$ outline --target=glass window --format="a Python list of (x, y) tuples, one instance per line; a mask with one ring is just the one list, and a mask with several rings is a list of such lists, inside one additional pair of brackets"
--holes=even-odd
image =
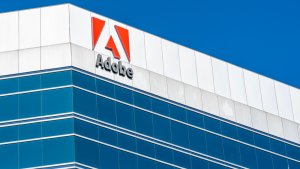
[(173, 164), (173, 150), (157, 145), (155, 145), (156, 157), (156, 159), (169, 163)]
[(221, 126), (222, 134), (226, 136), (231, 138), (238, 139), (237, 132), (237, 127), (229, 124), (227, 123), (221, 122)]
[(286, 152), (285, 143), (272, 139), (270, 139), (271, 151), (272, 151), (279, 154), (284, 155), (286, 155)]
[(288, 166), (288, 162), (287, 164), (288, 160), (287, 159), (279, 156), (277, 156), (273, 154), (272, 153), (272, 157), (273, 165), (274, 169), (287, 169), (289, 168)]
[(289, 168), (287, 169), (299, 169), (300, 167), (300, 163), (296, 162), (292, 160), (288, 160)]
[(215, 163), (209, 162), (209, 169), (225, 169), (225, 167), (221, 165)]
[(159, 116), (153, 115), (153, 121), (154, 133), (154, 137), (161, 140), (168, 142), (171, 142), (171, 133), (170, 120)]
[(42, 140), (43, 150), (43, 165), (49, 165), (61, 163), (74, 162), (74, 137), (72, 136), (68, 136), (70, 137), (63, 137), (50, 139)]
[(127, 129), (135, 131), (134, 116), (134, 111), (132, 107), (122, 104), (117, 102), (116, 104), (117, 120), (117, 125), (121, 127), (123, 127)]
[(72, 75), (73, 85), (75, 85), (82, 88), (92, 91), (96, 92), (96, 88), (95, 84), (96, 86), (95, 78), (91, 77), (92, 76), (85, 75), (81, 73), (74, 71), (72, 71)]
[(1, 109), (0, 114), (0, 121), (4, 121), (18, 119), (18, 95), (12, 95), (10, 96), (0, 97), (0, 105)]
[(185, 168), (190, 169), (191, 167), (191, 163), (190, 156), (176, 151), (173, 151), (174, 155), (174, 164)]
[(258, 165), (258, 169), (262, 169), (273, 168), (272, 162), (272, 158), (270, 153), (257, 149), (256, 148), (257, 161)]
[(42, 114), (45, 115), (49, 115), (61, 113), (71, 112), (73, 111), (72, 104), (72, 88), (62, 88), (64, 89), (59, 89), (44, 91), (42, 93)]
[(100, 80), (96, 79), (96, 81), (97, 93), (113, 98), (115, 98), (114, 85), (110, 83)]
[(20, 93), (22, 91), (26, 91), (40, 89), (41, 87), (41, 82), (40, 75), (35, 75), (33, 76), (20, 77), (19, 80), (19, 89)]
[(26, 168), (33, 167), (42, 166), (42, 141), (40, 140), (36, 141), (33, 141), (20, 143), (19, 146), (19, 167), (22, 168)]
[(43, 74), (41, 76), (41, 82), (42, 88), (48, 88), (61, 86), (70, 85), (72, 84), (71, 71), (61, 71), (63, 72), (58, 72)]
[(232, 141), (228, 139), (223, 138), (223, 142), (224, 152), (225, 160), (230, 162), (233, 163), (240, 165), (241, 164), (240, 159), (239, 147), (239, 143)]
[(138, 168), (141, 169), (155, 169), (156, 167), (156, 162), (152, 160), (138, 156)]
[(96, 99), (96, 95), (93, 94), (76, 88), (73, 88), (73, 93), (74, 111), (77, 113), (79, 113), (89, 117), (97, 119), (97, 114)]
[(170, 113), (170, 117), (184, 122), (187, 122), (186, 117), (186, 110), (177, 106), (170, 104), (169, 105)]
[(135, 92), (133, 92), (134, 98), (134, 105), (135, 105), (142, 108), (149, 110), (151, 110), (151, 98), (145, 95)]
[(120, 100), (121, 101), (131, 104), (133, 104), (133, 92), (130, 90), (123, 88), (119, 86), (115, 86), (115, 93), (116, 99)]
[(52, 121), (42, 122), (42, 136), (45, 137), (53, 136), (58, 135), (68, 134), (73, 133), (73, 119), (71, 118), (69, 119), (58, 120)]
[(142, 134), (148, 135), (149, 136), (153, 136), (153, 127), (152, 114), (138, 109), (134, 109), (135, 111), (135, 119), (136, 131)]
[(116, 146), (117, 146), (117, 135), (118, 133), (112, 130), (107, 129), (102, 127), (99, 127), (99, 141), (109, 144)]
[(238, 131), (238, 137), (240, 141), (245, 142), (249, 144), (255, 145), (254, 144), (254, 142), (253, 133), (250, 131), (237, 127)]
[(41, 123), (33, 123), (29, 124), (21, 125), (19, 127), (19, 140), (21, 140), (37, 138), (41, 137)]
[(224, 159), (223, 150), (222, 141), (222, 137), (217, 136), (213, 134), (207, 133), (206, 134), (207, 147), (208, 155), (221, 159)]
[(255, 148), (253, 148), (249, 146), (242, 144), (240, 144), (240, 148), (241, 158), (242, 166), (249, 168), (257, 168), (256, 157)]
[(206, 143), (205, 132), (192, 127), (188, 127), (189, 133), (190, 149), (201, 153), (207, 154), (206, 145)]
[(101, 144), (99, 144), (100, 148), (100, 168), (103, 169), (117, 169), (119, 168), (118, 155), (118, 150)]
[(79, 137), (75, 137), (75, 161), (80, 163), (83, 164), (97, 168), (99, 168), (99, 148), (98, 143), (84, 139)]
[[(17, 141), (18, 139), (18, 126), (12, 126), (8, 127), (1, 127), (0, 130), (0, 143), (13, 141)], [(4, 136), (6, 137), (3, 137)]]
[(115, 124), (116, 124), (116, 118), (115, 105), (115, 101), (108, 99), (105, 98), (100, 96), (97, 96), (97, 103), (98, 119), (108, 123)]
[(13, 93), (18, 92), (18, 78), (14, 78), (10, 79), (0, 80), (0, 94), (2, 94)]
[(270, 143), (269, 139), (270, 140), (269, 138), (259, 134), (253, 133), (254, 134), (254, 138), (255, 144), (257, 147), (260, 147), (267, 150), (270, 150)]
[(183, 124), (173, 121), (171, 121), (172, 138), (172, 143), (186, 148), (189, 148), (189, 138), (188, 140), (189, 135), (188, 133), (187, 126)]
[[(170, 166), (162, 163), (156, 162), (157, 169), (175, 169), (175, 167)], [(178, 168), (176, 168), (176, 169), (177, 169)]]
[(19, 96), (19, 118), (27, 118), (32, 117), (41, 116), (41, 92), (35, 92), (31, 93), (21, 94)]
[(168, 116), (170, 116), (169, 113), (169, 104), (165, 102), (152, 98), (151, 97), (152, 103), (152, 111), (159, 114), (166, 116), (170, 117)]
[(119, 157), (120, 169), (137, 169), (137, 156), (133, 154), (122, 151), (119, 151)]
[(136, 138), (120, 133), (118, 133), (118, 145), (121, 149), (122, 148), (126, 149), (130, 151), (136, 152)]
[(187, 122), (192, 125), (202, 128), (204, 128), (204, 126), (203, 115), (202, 115), (198, 113), (197, 113), (187, 110)]
[(294, 146), (287, 144), (286, 143), (286, 147), (287, 155), (288, 157), (293, 158), (297, 160), (300, 160), (300, 148), (298, 148)]
[(0, 148), (0, 168), (7, 169), (18, 169), (18, 144), (8, 144), (6, 145), (1, 145)]
[(75, 133), (92, 139), (97, 140), (98, 140), (98, 126), (97, 126), (93, 124), (76, 119), (74, 119), (74, 131)]
[(146, 156), (148, 156), (154, 158), (155, 158), (154, 144), (149, 142), (138, 139), (137, 140), (137, 153), (142, 154)]
[(205, 116), (204, 116), (204, 119), (205, 129), (221, 134), (220, 120), (219, 122), (218, 120)]
[(198, 158), (191, 156), (192, 165), (192, 169), (208, 169), (208, 161), (200, 159), (201, 158)]

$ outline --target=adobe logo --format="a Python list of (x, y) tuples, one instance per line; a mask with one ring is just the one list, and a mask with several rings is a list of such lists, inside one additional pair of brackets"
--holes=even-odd
[[(115, 31), (117, 32), (119, 39), (120, 40), (126, 55), (129, 62), (130, 62), (130, 53), (129, 38), (129, 34), (128, 30), (119, 26), (115, 25)], [(93, 39), (92, 46), (93, 44), (92, 49), (94, 50), (103, 28), (105, 24), (105, 21), (102, 20), (94, 17), (92, 17), (92, 41)], [(107, 44), (105, 48), (112, 51), (114, 58), (120, 59), (120, 55), (117, 48), (115, 44), (115, 42), (112, 36), (110, 36), (108, 40)]]

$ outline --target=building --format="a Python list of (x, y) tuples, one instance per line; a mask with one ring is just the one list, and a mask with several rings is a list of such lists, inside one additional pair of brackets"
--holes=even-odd
[(12, 12), (0, 14), (0, 169), (42, 168), (127, 169), (174, 169), (178, 168), (201, 169), (249, 168), (254, 169), (300, 169), (300, 103), (300, 90), (279, 82), (163, 39), (94, 13), (69, 4), (53, 6)]

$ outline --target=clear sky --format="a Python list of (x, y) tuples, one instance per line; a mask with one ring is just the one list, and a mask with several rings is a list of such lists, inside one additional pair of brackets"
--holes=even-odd
[(11, 0), (1, 1), (0, 12), (5, 12), (66, 3), (70, 3), (129, 25), (182, 45), (196, 50), (244, 68), (296, 87), (300, 89), (300, 0), (231, 0), (227, 1), (223, 0), (129, 0), (71, 0), (67, 1), (63, 0)]

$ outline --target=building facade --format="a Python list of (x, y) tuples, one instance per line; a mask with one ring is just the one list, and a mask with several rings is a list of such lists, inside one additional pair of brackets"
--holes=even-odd
[(150, 34), (70, 4), (59, 5), (0, 14), (0, 169), (48, 168), (91, 169), (173, 169), (181, 168), (194, 169), (246, 169), (300, 169), (300, 103), (300, 90), (201, 53), (165, 40)]

